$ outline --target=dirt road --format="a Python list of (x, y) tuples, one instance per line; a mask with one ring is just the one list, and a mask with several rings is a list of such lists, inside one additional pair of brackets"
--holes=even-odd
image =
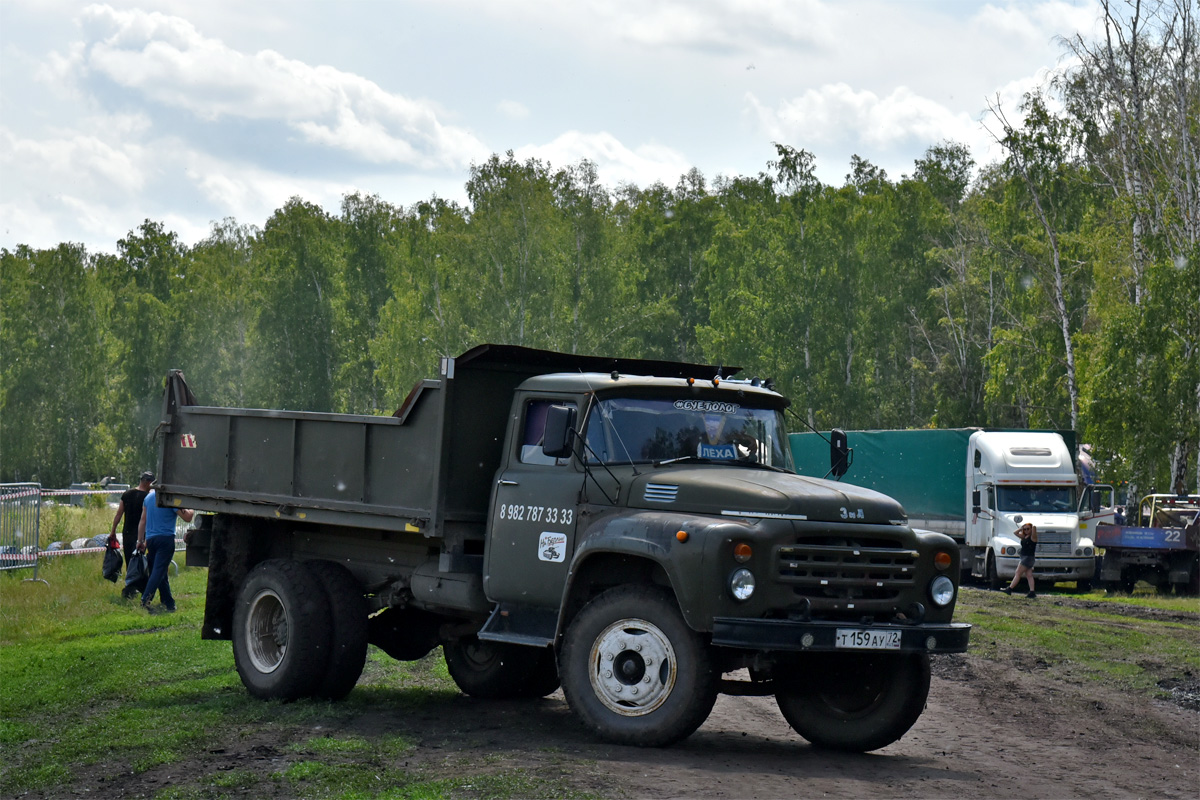
[[(482, 702), (460, 695), (441, 695), (405, 708), (378, 705), (351, 717), (315, 720), (312, 729), (270, 732), (225, 742), (191, 762), (143, 772), (119, 788), (92, 784), (90, 796), (147, 796), (171, 782), (237, 768), (263, 776), (278, 773), (303, 757), (292, 745), (314, 735), (368, 738), (397, 734), (419, 743), (393, 765), (431, 777), (452, 777), (518, 769), (567, 793), (613, 798), (972, 798), (1196, 798), (1200, 793), (1200, 676), (1188, 676), (1174, 700), (1152, 700), (1093, 682), (1070, 681), (1019, 649), (993, 661), (971, 654), (936, 657), (928, 708), (912, 730), (900, 741), (870, 755), (841, 754), (813, 748), (789, 729), (771, 698), (721, 697), (706, 724), (685, 742), (663, 750), (622, 747), (597, 742), (569, 712), (560, 691), (542, 701)], [(1170, 615), (1171, 623), (1200, 627), (1200, 614)], [(1125, 607), (1130, 617), (1154, 616), (1157, 612)], [(278, 797), (290, 796), (286, 785), (277, 785)], [(269, 780), (250, 790), (260, 797)]]
[[(464, 755), (464, 746), (477, 754), (540, 770), (567, 772), (574, 787), (606, 796), (685, 798), (903, 797), (910, 798), (1195, 798), (1200, 795), (1200, 710), (1194, 694), (1179, 695), (1177, 701), (1153, 701), (1094, 683), (1082, 686), (1062, 680), (1045, 666), (1017, 651), (1001, 663), (966, 654), (936, 658), (928, 708), (904, 739), (870, 755), (832, 753), (811, 747), (788, 727), (771, 698), (721, 696), (710, 719), (687, 741), (667, 749), (642, 749), (598, 744), (569, 713), (559, 693), (535, 704), (489, 704), (458, 697), (454, 703), (474, 706), (470, 713), (436, 711), (428, 718), (458, 723), (423, 738), (455, 759)], [(1130, 606), (1122, 609), (1133, 617), (1158, 613)], [(1200, 614), (1170, 620), (1195, 623), (1200, 638)]]
[[(722, 697), (706, 724), (685, 742), (667, 749), (644, 749), (598, 744), (570, 715), (559, 694), (535, 703), (486, 703), (458, 697), (445, 708), (426, 709), (402, 729), (425, 729), (418, 758), (446, 764), (489, 758), (498, 766), (515, 764), (542, 775), (563, 774), (574, 788), (609, 797), (657, 798), (892, 798), (1196, 798), (1200, 787), (1200, 713), (1166, 702), (1148, 703), (1116, 693), (1080, 692), (1018, 667), (1001, 667), (969, 657), (947, 657), (939, 659), (926, 713), (903, 740), (871, 755), (850, 755), (814, 749), (791, 731), (770, 698)], [(361, 722), (366, 730), (380, 724), (394, 728), (400, 720), (384, 714)]]

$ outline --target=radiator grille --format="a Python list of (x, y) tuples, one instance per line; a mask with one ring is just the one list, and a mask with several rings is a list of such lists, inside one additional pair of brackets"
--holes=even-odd
[(1038, 528), (1038, 541), (1036, 551), (1037, 556), (1066, 556), (1073, 555), (1072, 540), (1072, 531), (1061, 529)]
[(816, 598), (874, 599), (884, 600), (894, 598), (913, 584), (918, 552), (891, 541), (831, 538), (819, 541), (809, 541), (781, 547), (778, 552), (778, 579), (781, 583), (790, 584), (797, 595)]

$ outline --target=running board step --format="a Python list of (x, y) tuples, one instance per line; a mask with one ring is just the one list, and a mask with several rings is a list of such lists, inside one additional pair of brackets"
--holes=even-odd
[(503, 603), (496, 606), (488, 620), (477, 635), (480, 640), (503, 642), (528, 646), (545, 647), (552, 646), (557, 632), (558, 610)]

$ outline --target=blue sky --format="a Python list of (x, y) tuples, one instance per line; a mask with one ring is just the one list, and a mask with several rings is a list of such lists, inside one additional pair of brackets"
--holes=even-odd
[(92, 4), (67, 0), (0, 0), (0, 247), (81, 242), (91, 250), (112, 252), (116, 241), (147, 218), (162, 222), (191, 244), (206, 236), (212, 222), (228, 217), (259, 226), (293, 194), (337, 212), (342, 194), (358, 190), (402, 206), (436, 195), (462, 201), (470, 165), (507, 150), (563, 167), (588, 157), (606, 185), (673, 183), (694, 165), (708, 177), (762, 172), (777, 141), (814, 152), (821, 180), (840, 186), (854, 153), (901, 177), (929, 146), (948, 139), (965, 143), (981, 165), (998, 157), (985, 123), (988, 100), (999, 98), (1007, 111), (1063, 61), (1058, 36), (1093, 33), (1100, 13), (1095, 0), (907, 0), (678, 0), (454, 0), (233, 1), (149, 0)]

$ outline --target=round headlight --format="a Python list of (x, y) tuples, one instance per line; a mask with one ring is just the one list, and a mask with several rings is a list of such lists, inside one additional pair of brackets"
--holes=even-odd
[(943, 607), (949, 605), (954, 599), (955, 591), (953, 583), (951, 579), (945, 576), (938, 576), (930, 583), (929, 592), (932, 602), (939, 607)]
[(730, 575), (729, 585), (730, 591), (733, 597), (740, 601), (744, 601), (750, 598), (755, 589), (755, 580), (753, 574), (747, 569), (742, 568), (737, 570)]

